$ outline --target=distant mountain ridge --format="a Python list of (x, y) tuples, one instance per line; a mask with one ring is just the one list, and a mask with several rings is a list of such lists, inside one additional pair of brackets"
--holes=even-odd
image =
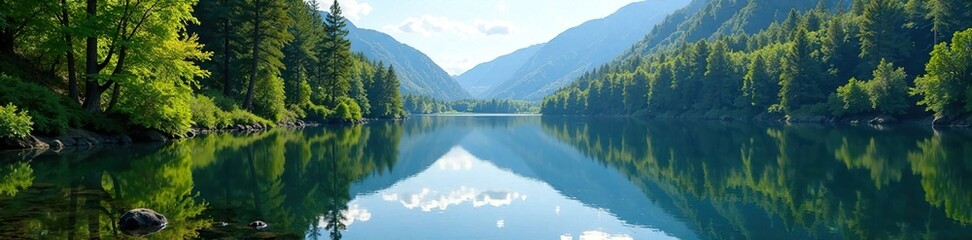
[(544, 44), (537, 44), (497, 58), (491, 61), (480, 64), (464, 73), (456, 78), (460, 85), (470, 93), (475, 98), (482, 98), (493, 87), (508, 81), (518, 69), (544, 47)]
[(370, 59), (383, 62), (387, 65), (393, 65), (400, 81), (402, 94), (408, 94), (430, 96), (437, 99), (446, 100), (455, 100), (471, 98), (469, 93), (461, 87), (457, 81), (421, 51), (399, 42), (387, 34), (374, 30), (359, 28), (348, 21), (348, 28), (349, 33), (348, 37), (351, 42), (351, 51), (360, 52)]
[[(565, 31), (541, 47), (532, 46), (514, 53), (480, 65), (457, 78), (468, 91), (479, 93), (474, 95), (481, 98), (506, 98), (532, 100), (537, 100), (572, 82), (583, 73), (609, 62), (628, 49), (631, 45), (644, 38), (657, 24), (661, 22), (671, 13), (687, 5), (690, 0), (648, 0), (627, 5), (607, 17), (589, 21)], [(536, 51), (528, 60), (523, 60), (525, 52)], [(495, 82), (504, 78), (503, 72), (511, 75), (502, 82)], [(495, 75), (486, 75), (482, 72), (502, 72)], [(523, 64), (512, 64), (522, 60)], [(510, 65), (521, 65), (515, 69)], [(497, 70), (497, 66), (507, 66)]]

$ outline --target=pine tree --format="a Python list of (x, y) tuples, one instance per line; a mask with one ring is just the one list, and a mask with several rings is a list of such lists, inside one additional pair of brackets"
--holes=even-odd
[(860, 17), (861, 30), (859, 35), (861, 44), (861, 58), (867, 61), (868, 69), (874, 69), (882, 58), (894, 62), (904, 62), (910, 56), (914, 44), (907, 33), (908, 31), (905, 27), (907, 19), (903, 6), (899, 0), (869, 0), (864, 6), (862, 15)]
[[(252, 110), (262, 116), (276, 118), (286, 109), (278, 108), (283, 105), (282, 98), (271, 101), (267, 99), (259, 99), (255, 102), (260, 102), (261, 106), (254, 106), (254, 93), (258, 91), (263, 92), (283, 92), (283, 84), (274, 82), (280, 80), (280, 71), (284, 68), (282, 47), (294, 38), (286, 28), (293, 22), (288, 13), (287, 1), (267, 0), (245, 0), (242, 5), (242, 10), (238, 21), (241, 25), (240, 29), (244, 44), (248, 47), (249, 54), (244, 57), (246, 71), (248, 71), (248, 84), (242, 108)], [(256, 86), (277, 88), (278, 86), (282, 89), (256, 89)]]
[(706, 59), (707, 65), (704, 78), (701, 103), (712, 109), (727, 108), (732, 106), (735, 98), (738, 94), (740, 84), (736, 81), (740, 80), (733, 76), (729, 54), (729, 50), (725, 41), (717, 41), (712, 47), (710, 52)]
[(809, 42), (807, 35), (807, 30), (800, 27), (794, 35), (791, 47), (787, 50), (782, 63), (782, 68), (780, 78), (780, 102), (785, 112), (789, 114), (797, 110), (805, 105), (823, 102), (826, 95), (821, 90), (818, 85), (818, 81), (822, 78), (820, 63), (810, 54), (815, 50)]
[(351, 86), (350, 76), (351, 74), (351, 59), (350, 42), (346, 37), (349, 33), (346, 27), (346, 21), (342, 14), (340, 6), (337, 0), (335, 0), (332, 5), (324, 21), (325, 37), (319, 50), (320, 68), (319, 72), (317, 90), (324, 93), (324, 103), (328, 106), (334, 106), (339, 98), (348, 96)]
[(384, 117), (389, 118), (399, 118), (404, 117), (403, 105), (399, 90), (400, 84), (393, 66), (390, 65), (383, 77), (382, 92), (382, 99), (377, 104), (384, 105)]
[(639, 110), (644, 109), (646, 102), (648, 79), (647, 73), (643, 70), (636, 70), (636, 71), (633, 77), (630, 81), (626, 81), (623, 91), (624, 99), (625, 111), (629, 114), (633, 113)]
[(779, 85), (767, 71), (767, 64), (765, 60), (762, 56), (757, 54), (755, 58), (750, 63), (746, 74), (744, 77), (743, 92), (750, 100), (752, 106), (759, 110), (766, 110), (770, 105), (775, 104), (778, 97)]
[(286, 44), (283, 49), (284, 56), (283, 62), (286, 67), (282, 72), (282, 76), (285, 82), (285, 91), (292, 97), (287, 98), (287, 104), (303, 104), (308, 102), (310, 93), (303, 89), (307, 86), (311, 71), (319, 62), (315, 47), (320, 44), (322, 31), (320, 23), (320, 17), (316, 10), (316, 6), (302, 0), (288, 0), (289, 9), (288, 14), (293, 21), (287, 30), (293, 36), (293, 40)]

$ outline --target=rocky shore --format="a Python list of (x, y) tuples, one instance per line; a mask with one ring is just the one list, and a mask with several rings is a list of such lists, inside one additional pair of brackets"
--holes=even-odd
[[(57, 151), (66, 148), (74, 147), (83, 148), (89, 148), (100, 145), (125, 145), (135, 143), (165, 142), (182, 137), (167, 134), (154, 130), (134, 130), (127, 133), (119, 133), (109, 134), (80, 129), (68, 129), (63, 134), (55, 136), (43, 135), (31, 135), (21, 138), (0, 138), (0, 151), (7, 150), (20, 150), (29, 149), (46, 150), (48, 149)], [(203, 134), (207, 134), (217, 132), (256, 132), (268, 130), (276, 126), (266, 126), (258, 124), (247, 125), (243, 124), (239, 124), (231, 127), (216, 129), (205, 129), (195, 128), (185, 134), (184, 138), (191, 138)], [(295, 128), (320, 125), (320, 123), (299, 121), (279, 123), (276, 127)]]

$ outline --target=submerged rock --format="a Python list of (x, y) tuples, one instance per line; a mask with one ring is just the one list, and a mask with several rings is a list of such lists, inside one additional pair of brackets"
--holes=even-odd
[(165, 228), (168, 223), (167, 219), (161, 214), (153, 210), (144, 208), (139, 208), (137, 209), (130, 210), (121, 216), (118, 223), (119, 227), (123, 232), (136, 236), (143, 236), (155, 233)]
[(267, 228), (269, 225), (266, 223), (262, 221), (256, 220), (258, 221), (254, 221), (249, 224), (248, 225), (248, 226), (257, 230), (261, 230)]

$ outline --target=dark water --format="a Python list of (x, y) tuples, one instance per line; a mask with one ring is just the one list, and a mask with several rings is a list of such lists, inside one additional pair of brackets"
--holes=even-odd
[[(90, 150), (65, 150), (59, 153), (0, 153), (0, 239), (17, 238), (42, 239), (127, 238), (114, 224), (125, 210), (138, 207), (152, 208), (166, 215), (171, 225), (150, 237), (159, 239), (212, 238), (488, 239), (972, 239), (972, 131), (901, 127), (882, 129), (866, 127), (774, 126), (754, 124), (703, 122), (647, 122), (618, 119), (543, 118), (535, 116), (451, 116), (447, 117), (415, 117), (403, 122), (375, 122), (363, 126), (273, 130), (248, 134), (214, 134), (168, 144), (119, 147), (108, 146)], [(250, 229), (244, 225), (256, 219), (271, 224), (264, 232)], [(214, 222), (227, 222), (227, 227), (213, 227)]]

